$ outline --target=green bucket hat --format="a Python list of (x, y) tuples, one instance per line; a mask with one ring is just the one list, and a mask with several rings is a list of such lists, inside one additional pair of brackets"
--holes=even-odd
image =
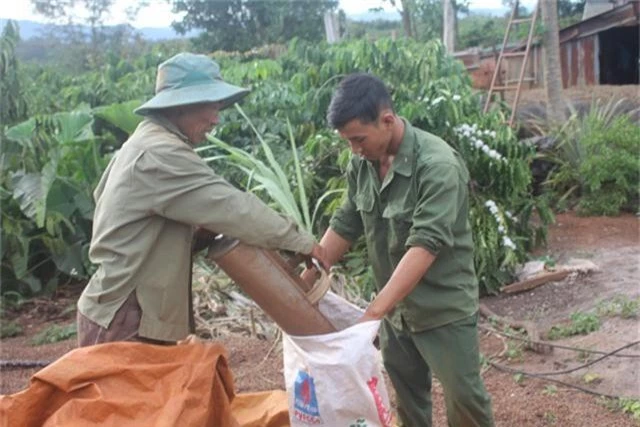
[(249, 90), (226, 83), (222, 79), (219, 65), (212, 59), (204, 55), (188, 53), (180, 53), (159, 65), (156, 79), (155, 96), (138, 108), (134, 112), (141, 115), (147, 115), (155, 110), (183, 105), (210, 102), (223, 102), (223, 108), (230, 106), (248, 94)]

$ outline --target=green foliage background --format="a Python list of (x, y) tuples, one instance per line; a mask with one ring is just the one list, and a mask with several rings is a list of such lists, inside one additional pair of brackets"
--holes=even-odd
[[(504, 114), (498, 110), (482, 115), (479, 95), (475, 94), (462, 64), (446, 54), (438, 41), (424, 43), (407, 40), (350, 41), (332, 45), (295, 40), (283, 48), (245, 54), (216, 52), (211, 55), (220, 62), (225, 80), (252, 88), (252, 93), (241, 105), (251, 123), (235, 109), (226, 110), (213, 136), (234, 148), (241, 149), (257, 159), (265, 160), (265, 143), (287, 179), (293, 196), (307, 207), (321, 206), (310, 228), (320, 236), (339, 201), (339, 190), (344, 187), (343, 171), (350, 154), (346, 144), (326, 127), (325, 114), (331, 94), (341, 77), (355, 71), (373, 72), (388, 84), (398, 113), (419, 127), (442, 137), (464, 155), (473, 177), (471, 218), (476, 244), (476, 265), (484, 292), (495, 292), (510, 276), (516, 264), (526, 258), (526, 251), (541, 237), (550, 214), (544, 203), (530, 199), (532, 147), (518, 143), (514, 131), (504, 125)], [(63, 280), (88, 278), (93, 269), (87, 258), (93, 204), (91, 193), (105, 165), (141, 119), (131, 112), (141, 102), (152, 95), (156, 65), (176, 52), (153, 50), (129, 63), (112, 56), (100, 70), (68, 76), (48, 67), (26, 67), (20, 78), (31, 119), (3, 131), (3, 166), (0, 178), (2, 202), (2, 270), (3, 290), (16, 290), (27, 294), (50, 290)], [(206, 156), (219, 159), (211, 164), (215, 170), (240, 187), (254, 188), (247, 175), (228, 161), (219, 160), (228, 152), (219, 146), (208, 147)], [(361, 248), (347, 259), (350, 274), (362, 276), (358, 283), (369, 287), (365, 251)], [(535, 211), (542, 220), (537, 227), (529, 224)], [(268, 191), (257, 188), (258, 195), (273, 203)], [(475, 131), (462, 132), (473, 124)]]
[(582, 215), (617, 215), (623, 210), (637, 212), (640, 198), (640, 133), (637, 122), (638, 108), (626, 109), (626, 99), (620, 99), (616, 101), (612, 99), (607, 102), (593, 101), (583, 113), (571, 106), (571, 114), (565, 123), (547, 128), (539, 123), (533, 126), (540, 134), (549, 135), (557, 141), (555, 149), (547, 153), (543, 153), (539, 156), (554, 166), (545, 183), (546, 193), (556, 210), (565, 210), (569, 208), (577, 208), (577, 212)]

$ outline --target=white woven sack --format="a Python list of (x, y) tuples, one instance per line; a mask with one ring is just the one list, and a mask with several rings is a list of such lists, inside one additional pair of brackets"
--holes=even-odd
[(289, 410), (291, 425), (297, 427), (312, 425), (355, 427), (390, 427), (392, 420), (387, 392), (382, 374), (381, 356), (372, 343), (380, 326), (380, 321), (370, 321), (353, 325), (362, 314), (362, 310), (329, 291), (319, 303), (320, 310), (340, 330), (334, 333), (302, 337), (285, 335), (283, 341), (285, 382), (289, 400)]

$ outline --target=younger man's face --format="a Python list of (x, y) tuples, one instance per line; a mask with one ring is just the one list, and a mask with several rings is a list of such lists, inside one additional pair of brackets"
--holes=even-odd
[(370, 161), (376, 161), (386, 155), (391, 141), (393, 122), (393, 116), (383, 111), (375, 122), (365, 123), (358, 119), (352, 120), (337, 131), (343, 139), (347, 140), (350, 146), (352, 153)]

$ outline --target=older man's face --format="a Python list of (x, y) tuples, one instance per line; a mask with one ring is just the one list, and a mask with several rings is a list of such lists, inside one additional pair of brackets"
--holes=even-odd
[(194, 145), (198, 144), (206, 140), (206, 135), (211, 132), (218, 123), (218, 114), (223, 105), (220, 101), (215, 103), (204, 103), (185, 106), (178, 120), (177, 124), (182, 133), (184, 133)]

